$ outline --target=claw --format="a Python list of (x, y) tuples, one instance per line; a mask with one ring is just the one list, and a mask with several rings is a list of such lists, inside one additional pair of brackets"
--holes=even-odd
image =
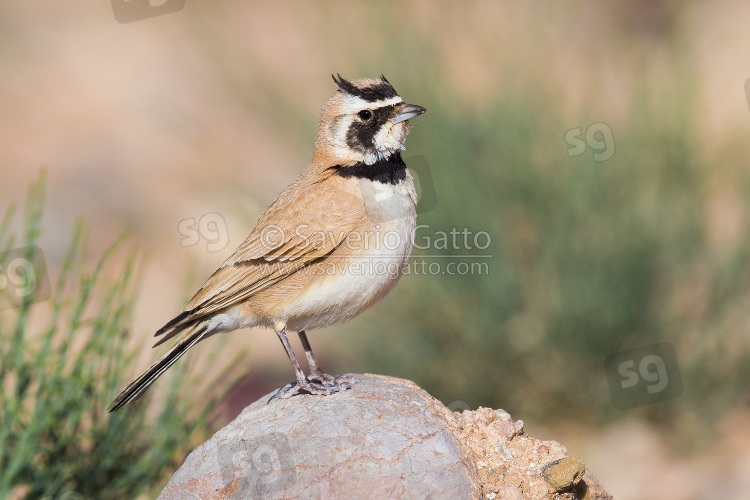
[(298, 395), (330, 395), (340, 391), (351, 389), (350, 382), (358, 382), (353, 377), (343, 376), (331, 376), (320, 372), (322, 373), (312, 375), (312, 378), (306, 378), (304, 383), (300, 385), (298, 382), (293, 382), (286, 385), (282, 388), (268, 400), (267, 404), (276, 399), (286, 399)]

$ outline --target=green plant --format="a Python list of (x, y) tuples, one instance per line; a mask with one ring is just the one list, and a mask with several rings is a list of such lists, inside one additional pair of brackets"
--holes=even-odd
[[(125, 237), (121, 237), (106, 251), (92, 271), (86, 270), (84, 255), (86, 240), (84, 225), (78, 221), (51, 298), (39, 304), (27, 299), (18, 307), (0, 314), (0, 498), (6, 498), (13, 490), (14, 496), (59, 498), (63, 492), (74, 491), (86, 498), (132, 498), (140, 494), (151, 494), (168, 478), (196, 443), (205, 439), (212, 429), (212, 411), (221, 394), (208, 398), (199, 409), (191, 411), (188, 398), (180, 397), (185, 387), (197, 382), (185, 375), (185, 364), (177, 367), (162, 401), (146, 397), (140, 405), (109, 415), (106, 408), (116, 390), (130, 379), (129, 366), (137, 351), (126, 348), (142, 260), (133, 249), (118, 261)], [(41, 233), (45, 181), (43, 173), (30, 189), (26, 203), (23, 248), (37, 244)], [(15, 210), (11, 206), (0, 223), (0, 251), (13, 248), (16, 238), (10, 228)]]

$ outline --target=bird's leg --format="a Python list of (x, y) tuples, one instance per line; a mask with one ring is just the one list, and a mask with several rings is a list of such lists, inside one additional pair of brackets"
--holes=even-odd
[(326, 384), (318, 381), (312, 381), (305, 377), (303, 372), (286, 335), (286, 326), (283, 322), (279, 322), (273, 327), (282, 344), (294, 368), (297, 382), (288, 384), (280, 389), (276, 394), (269, 399), (269, 404), (273, 399), (282, 398), (286, 399), (295, 395), (307, 394), (328, 395), (339, 391), (348, 388), (337, 385)]
[(344, 389), (348, 389), (352, 387), (348, 384), (359, 382), (357, 379), (349, 375), (332, 376), (322, 371), (315, 359), (305, 332), (304, 330), (298, 332), (299, 337), (306, 355), (310, 371), (309, 376), (310, 379), (318, 380), (323, 383), (334, 386), (339, 386)]
[(308, 340), (306, 334), (304, 330), (298, 332), (299, 337), (301, 342), (307, 358), (311, 376), (316, 375), (322, 375), (323, 373), (315, 359)]
[(286, 328), (285, 325), (279, 329), (274, 328), (292, 364), (295, 371), (295, 375), (297, 380), (297, 384), (301, 386), (305, 384), (307, 380), (296, 357), (285, 332)]

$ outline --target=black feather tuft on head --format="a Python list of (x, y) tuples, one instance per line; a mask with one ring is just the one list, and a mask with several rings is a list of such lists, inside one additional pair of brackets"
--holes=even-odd
[(357, 87), (337, 73), (337, 76), (332, 75), (333, 80), (336, 84), (339, 89), (343, 92), (351, 95), (355, 95), (358, 91)]
[(339, 74), (336, 76), (331, 75), (333, 79), (340, 91), (349, 95), (357, 97), (369, 102), (374, 102), (387, 99), (398, 96), (392, 85), (381, 75), (381, 81), (361, 88), (346, 80)]

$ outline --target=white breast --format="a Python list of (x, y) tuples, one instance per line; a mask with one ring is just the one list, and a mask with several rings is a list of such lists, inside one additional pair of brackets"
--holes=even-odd
[(319, 328), (342, 322), (352, 318), (384, 297), (395, 285), (400, 278), (411, 254), (416, 223), (416, 193), (411, 175), (407, 174), (406, 178), (396, 185), (386, 184), (363, 179), (353, 181), (359, 183), (369, 222), (359, 232), (359, 238), (350, 238), (344, 242), (345, 250), (339, 258), (328, 259), (319, 266), (311, 266), (300, 272), (321, 273), (309, 288), (282, 312), (289, 330), (297, 330)]

